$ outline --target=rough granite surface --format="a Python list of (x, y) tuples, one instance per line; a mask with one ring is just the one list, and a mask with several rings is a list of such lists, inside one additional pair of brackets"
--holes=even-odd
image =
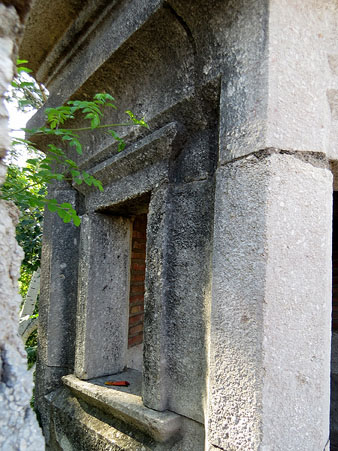
[(218, 171), (216, 194), (210, 347), (209, 415), (208, 436), (209, 443), (225, 450), (242, 450), (315, 451), (324, 449), (329, 433), (329, 397), (331, 286), (330, 252), (331, 246), (331, 190), (332, 176), (327, 169), (314, 166), (291, 155), (273, 154), (264, 157), (253, 155), (225, 166)]
[[(26, 355), (21, 338), (18, 334), (18, 315), (21, 299), (18, 293), (18, 279), (23, 253), (15, 238), (15, 226), (18, 220), (18, 211), (12, 203), (0, 201), (0, 310), (1, 314), (0, 323), (0, 451), (24, 450), (39, 451), (44, 449), (44, 441), (34, 413), (30, 406), (33, 385), (31, 373), (27, 371)], [(13, 76), (13, 52), (16, 43), (17, 33), (20, 29), (18, 17), (13, 7), (7, 8), (0, 3), (0, 95), (5, 92)], [(7, 113), (1, 100), (0, 113), (0, 158), (4, 156), (9, 144), (7, 125)], [(6, 171), (2, 162), (0, 160), (0, 183), (3, 183)]]

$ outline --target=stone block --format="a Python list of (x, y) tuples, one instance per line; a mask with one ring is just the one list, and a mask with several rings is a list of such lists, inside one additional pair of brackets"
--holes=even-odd
[(75, 374), (82, 379), (88, 379), (122, 371), (126, 364), (126, 357), (128, 330), (129, 267), (130, 263), (131, 228), (130, 220), (126, 218), (110, 216), (97, 213), (82, 216), (80, 247), (79, 276), (78, 306), (77, 311)]
[(332, 177), (329, 171), (319, 165), (317, 160), (305, 161), (293, 155), (267, 153), (260, 156), (250, 156), (218, 170), (216, 192), (211, 321), (210, 335), (208, 444), (225, 449), (236, 449), (315, 450), (324, 449), (329, 435), (328, 409), (329, 395), (331, 284), (331, 239)]
[(268, 45), (269, 59), (269, 76), (266, 147), (273, 147), (298, 151), (310, 151), (329, 152), (330, 110), (327, 99), (326, 92), (332, 85), (333, 80), (329, 66), (328, 60), (332, 39), (338, 39), (332, 33), (336, 29), (331, 24), (338, 19), (335, 1), (330, 0), (324, 5), (320, 0), (312, 0), (306, 4), (299, 0), (291, 3), (286, 0), (271, 0), (269, 14), (269, 41)]
[(214, 183), (211, 179), (170, 187), (170, 203), (168, 207), (169, 222), (167, 236), (167, 273), (166, 278), (168, 286), (166, 294), (166, 335), (167, 369), (169, 393), (169, 409), (204, 424), (204, 402), (206, 394), (208, 326), (206, 320), (209, 314), (210, 304), (213, 218), (214, 214)]
[(190, 183), (185, 185), (171, 186), (166, 194), (163, 189), (153, 192), (148, 215), (147, 264), (145, 307), (143, 398), (145, 404), (149, 407), (162, 410), (166, 408), (202, 423), (204, 419), (204, 401), (206, 386), (206, 362), (207, 348), (205, 319), (209, 311), (211, 266), (211, 244), (213, 209), (213, 182), (209, 180)]
[[(75, 329), (77, 278), (78, 264), (79, 229), (73, 225), (64, 223), (57, 215), (46, 210), (44, 218), (44, 231), (42, 259), (41, 285), (39, 303), (39, 330), (40, 358), (49, 366), (73, 368), (74, 364), (75, 340)], [(77, 192), (70, 188), (51, 190), (49, 194), (51, 198), (56, 198), (60, 203), (67, 202), (77, 209)]]
[[(232, 49), (228, 51), (223, 73), (220, 112), (220, 161), (226, 162), (262, 149), (272, 147), (287, 150), (324, 152), (332, 158), (337, 158), (337, 128), (336, 111), (333, 93), (337, 91), (336, 58), (337, 27), (333, 24), (337, 23), (337, 11), (334, 0), (325, 3), (315, 0), (305, 4), (300, 0), (294, 2), (271, 0), (268, 6), (269, 10), (264, 11), (263, 2), (248, 2), (233, 13), (233, 21), (229, 30)], [(224, 49), (230, 45), (224, 44)], [(236, 43), (232, 41), (236, 37)]]
[[(204, 431), (201, 425), (184, 417), (180, 417), (169, 412), (161, 413), (154, 411), (148, 413), (153, 417), (159, 419), (166, 416), (171, 420), (178, 419), (181, 424), (180, 430), (170, 439), (164, 442), (157, 442), (150, 436), (136, 429), (132, 421), (128, 420), (122, 421), (115, 417), (112, 413), (108, 414), (91, 404), (76, 396), (66, 388), (55, 391), (46, 397), (52, 419), (51, 426), (51, 439), (49, 443), (50, 449), (60, 449), (78, 451), (107, 450), (139, 450), (162, 451), (203, 451)], [(148, 429), (154, 429), (151, 421), (147, 426)]]
[(168, 408), (167, 354), (166, 349), (166, 293), (168, 289), (166, 278), (166, 236), (168, 229), (168, 185), (164, 184), (152, 191), (147, 222), (147, 245), (145, 293), (144, 300), (145, 307), (144, 328), (143, 365), (143, 374), (142, 397), (144, 405), (150, 408), (162, 411)]
[[(173, 438), (177, 438), (181, 424), (181, 417), (174, 413), (168, 411), (160, 412), (145, 407), (139, 394), (135, 394), (130, 387), (126, 388), (110, 387), (103, 385), (97, 383), (97, 379), (89, 382), (82, 381), (71, 375), (63, 378), (65, 385), (80, 398), (85, 400), (87, 403), (97, 407), (116, 418), (134, 427), (158, 442), (164, 443)], [(119, 379), (128, 380), (132, 387), (140, 382), (140, 378), (137, 371), (130, 370), (121, 373), (116, 377), (109, 377), (109, 380)]]

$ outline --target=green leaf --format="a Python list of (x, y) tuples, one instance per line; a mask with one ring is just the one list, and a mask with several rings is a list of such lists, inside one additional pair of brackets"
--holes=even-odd
[(19, 66), (21, 67), (17, 67), (18, 74), (19, 73), (23, 72), (30, 73), (33, 71), (30, 69), (25, 67)]
[(81, 218), (79, 216), (75, 215), (72, 216), (74, 217), (72, 217), (74, 225), (78, 227), (79, 225), (80, 227), (81, 222)]
[[(66, 212), (63, 216), (62, 218), (64, 223), (68, 223), (71, 222), (72, 218), (72, 216), (68, 213)], [(59, 215), (60, 217), (60, 214)]]
[(94, 116), (94, 117), (91, 121), (91, 128), (93, 129), (100, 125), (100, 120), (98, 116)]
[(34, 85), (34, 83), (30, 82), (21, 82), (20, 85), (20, 87), (33, 87)]
[(145, 122), (144, 118), (140, 119), (136, 119), (138, 118), (129, 110), (125, 111), (125, 112), (130, 118), (135, 125), (139, 125), (149, 129), (149, 127), (147, 123)]
[(96, 100), (102, 102), (106, 102), (107, 100), (114, 101), (115, 99), (110, 94), (104, 93), (98, 93), (94, 96), (94, 100)]
[(69, 144), (72, 146), (74, 146), (76, 151), (79, 155), (82, 155), (82, 146), (80, 142), (75, 138), (71, 140)]
[(41, 163), (40, 166), (41, 167), (45, 169), (49, 169), (47, 170), (51, 171), (51, 168), (49, 164), (45, 163)]
[(98, 188), (101, 192), (104, 191), (101, 181), (98, 180), (93, 177), (93, 185)]
[(66, 163), (71, 167), (73, 168), (77, 168), (78, 167), (76, 163), (72, 160), (68, 159), (66, 159), (65, 162)]
[(126, 145), (123, 139), (119, 137), (117, 133), (113, 130), (109, 130), (109, 132), (119, 144), (118, 145), (118, 152), (119, 152), (123, 151)]
[(36, 165), (39, 161), (39, 159), (35, 158), (33, 159), (28, 159), (27, 158), (26, 163), (33, 165)]
[(64, 208), (73, 209), (72, 205), (69, 203), (63, 203), (59, 205), (61, 206), (60, 207)]
[(49, 211), (53, 212), (57, 211), (58, 208), (57, 205), (51, 204), (52, 203), (47, 203), (47, 207)]

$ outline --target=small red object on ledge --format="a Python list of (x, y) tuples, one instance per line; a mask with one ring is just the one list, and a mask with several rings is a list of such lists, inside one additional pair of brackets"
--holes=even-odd
[(127, 387), (131, 384), (127, 381), (109, 381), (105, 382), (105, 385), (116, 386), (125, 386)]

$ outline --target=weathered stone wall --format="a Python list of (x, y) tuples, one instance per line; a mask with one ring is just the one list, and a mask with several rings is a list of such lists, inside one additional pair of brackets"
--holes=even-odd
[[(127, 107), (148, 120), (150, 131), (123, 129), (127, 147), (120, 155), (111, 139), (99, 132), (82, 134), (85, 151), (76, 161), (103, 182), (104, 192), (58, 184), (51, 189), (53, 196), (78, 206), (82, 215), (81, 233), (48, 215), (45, 220), (42, 285), (38, 401), (49, 446), (82, 449), (110, 446), (148, 447), (155, 450), (246, 450), (317, 451), (327, 448), (329, 433), (331, 234), (332, 179), (328, 157), (334, 158), (328, 86), (334, 86), (334, 2), (311, 1), (306, 9), (302, 1), (167, 1), (121, 2), (101, 2), (105, 7), (99, 14), (93, 1), (88, 1), (57, 43), (46, 42), (47, 57), (36, 70), (50, 90), (48, 105), (56, 105), (74, 96), (86, 98), (102, 90), (113, 93), (121, 110), (105, 120), (120, 123)], [(128, 332), (128, 254), (130, 250), (130, 217), (143, 202), (148, 203), (143, 374), (123, 373), (120, 377), (136, 376), (130, 390), (122, 393), (102, 387), (105, 375), (125, 369)], [(32, 119), (32, 126), (43, 123), (43, 109)], [(157, 419), (149, 428), (149, 418)]]
[[(27, 372), (27, 362), (26, 355), (21, 338), (18, 334), (18, 313), (21, 299), (18, 293), (18, 280), (21, 261), (23, 254), (15, 238), (15, 226), (18, 220), (18, 209), (12, 204), (0, 200), (0, 310), (1, 314), (0, 321), (0, 447), (1, 451), (24, 450), (36, 451), (44, 449), (44, 441), (34, 413), (30, 406), (33, 385), (32, 380), (32, 373)], [(16, 52), (16, 46), (21, 28), (18, 15), (13, 7), (7, 7), (0, 2), (0, 96), (4, 94), (13, 76), (13, 71)], [(0, 185), (4, 182), (6, 169), (2, 160), (9, 145), (9, 139), (7, 126), (8, 118), (6, 110), (2, 99), (0, 105)]]

